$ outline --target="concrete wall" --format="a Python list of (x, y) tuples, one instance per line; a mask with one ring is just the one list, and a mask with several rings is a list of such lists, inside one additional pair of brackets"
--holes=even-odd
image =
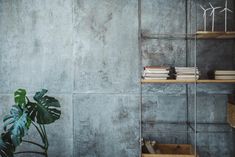
[[(49, 156), (62, 157), (66, 156), (93, 157), (137, 157), (139, 152), (139, 133), (140, 75), (140, 64), (142, 59), (143, 65), (166, 65), (179, 66), (194, 65), (194, 41), (157, 39), (153, 40), (144, 40), (141, 46), (143, 53), (139, 55), (138, 44), (138, 0), (60, 0), (0, 0), (0, 96), (1, 104), (0, 109), (1, 117), (9, 111), (9, 107), (13, 104), (12, 94), (16, 88), (26, 88), (30, 96), (38, 90), (45, 88), (49, 90), (49, 94), (59, 99), (62, 105), (62, 118), (47, 128), (50, 140)], [(182, 122), (193, 119), (193, 115), (194, 85), (143, 85), (143, 121)], [(184, 33), (191, 30), (195, 30), (195, 0), (188, 3), (184, 0), (142, 0), (142, 30), (146, 33)], [(225, 122), (227, 94), (234, 90), (234, 86), (226, 85), (199, 85), (197, 89), (199, 106), (198, 111), (199, 122)], [(216, 68), (235, 68), (234, 61), (234, 41), (199, 41), (198, 46), (198, 66), (202, 71), (204, 79), (207, 71)], [(199, 152), (204, 156), (219, 156), (230, 157), (234, 155), (234, 137), (232, 133), (227, 134), (221, 133), (200, 133), (199, 138)], [(158, 140), (163, 143), (193, 143), (192, 134), (184, 132), (189, 128), (185, 125), (164, 124), (158, 125), (144, 123), (142, 130), (146, 130), (144, 137)], [(216, 125), (210, 126), (201, 125), (200, 130), (232, 130), (228, 126), (221, 127)], [(34, 130), (30, 130), (29, 139), (38, 139)], [(231, 23), (229, 23), (230, 29), (234, 28), (234, 19), (229, 15)], [(192, 10), (191, 17), (186, 17), (186, 10)], [(222, 29), (222, 21), (216, 24), (218, 30)], [(211, 1), (221, 6), (223, 0)], [(32, 148), (23, 144), (19, 150)], [(202, 26), (201, 19), (197, 19), (199, 30)], [(161, 132), (148, 133), (150, 129)], [(200, 3), (205, 4), (209, 1), (201, 0)], [(234, 6), (232, 0), (229, 0), (230, 6)], [(186, 19), (192, 23), (186, 26)], [(198, 16), (202, 15), (198, 7)], [(173, 12), (171, 8), (177, 8)], [(159, 9), (165, 9), (164, 13)]]

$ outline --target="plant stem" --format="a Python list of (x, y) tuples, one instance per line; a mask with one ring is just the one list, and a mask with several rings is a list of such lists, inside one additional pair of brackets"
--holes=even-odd
[(49, 145), (47, 134), (45, 127), (45, 125), (41, 125), (43, 126), (43, 129), (46, 141), (46, 149), (48, 149)]
[(40, 125), (39, 123), (39, 128), (33, 121), (32, 125), (33, 124), (39, 133), (42, 141), (44, 144), (44, 149), (43, 147), (44, 150), (43, 155), (46, 157), (48, 157), (47, 151), (48, 149), (48, 141), (45, 128), (44, 125)]
[(44, 144), (44, 140), (42, 139), (44, 139), (44, 135), (40, 130), (37, 125), (33, 122), (32, 123), (35, 127), (39, 133), (41, 138)]
[(43, 149), (45, 149), (45, 147), (35, 142), (26, 140), (22, 140), (22, 142), (28, 143), (38, 146)]
[(32, 123), (35, 127), (39, 133), (41, 137), (42, 136), (43, 138), (43, 134), (38, 127), (33, 121)]
[(45, 144), (44, 142), (45, 146), (45, 156), (47, 157), (47, 153), (49, 145), (46, 131), (45, 126), (46, 125), (39, 125), (42, 132), (44, 136), (44, 140)]

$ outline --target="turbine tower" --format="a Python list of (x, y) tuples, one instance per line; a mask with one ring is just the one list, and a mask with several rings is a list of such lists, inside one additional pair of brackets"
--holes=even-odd
[(225, 12), (225, 32), (227, 32), (227, 18), (228, 12), (232, 12), (231, 13), (233, 12), (229, 9), (228, 8), (228, 4), (227, 0), (226, 0), (225, 4), (225, 8), (221, 11), (219, 12)]
[(222, 8), (220, 7), (213, 7), (211, 3), (209, 3), (210, 6), (212, 10), (210, 16), (212, 16), (212, 32), (214, 32), (215, 16), (215, 10)]
[(211, 10), (211, 8), (209, 8), (205, 9), (202, 5), (200, 5), (201, 9), (205, 12), (203, 13), (204, 25), (204, 31), (206, 31), (207, 27), (206, 29), (207, 25), (207, 11)]

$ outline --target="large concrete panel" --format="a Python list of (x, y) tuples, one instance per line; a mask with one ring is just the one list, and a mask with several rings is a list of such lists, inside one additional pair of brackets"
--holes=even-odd
[(197, 55), (197, 65), (201, 72), (201, 78), (208, 78), (208, 72), (212, 70), (231, 70), (235, 68), (235, 64), (234, 60), (235, 56), (234, 51), (234, 41), (230, 40), (218, 40), (214, 41), (207, 40), (205, 41), (198, 41), (197, 44), (197, 50), (198, 48)]
[(8, 1), (3, 0), (0, 4), (0, 37), (0, 60), (1, 58), (0, 67), (0, 85), (1, 87), (0, 92), (6, 92), (10, 93), (17, 88), (22, 87), (27, 89), (30, 91), (34, 91), (43, 87), (44, 86), (49, 89), (58, 92), (67, 92), (72, 90), (72, 74), (70, 70), (72, 67), (72, 27), (73, 29), (72, 20), (72, 0), (66, 1), (61, 0), (51, 1), (42, 1), (38, 0), (32, 1), (23, 0), (15, 1), (12, 0)]
[[(207, 126), (206, 125), (200, 126), (199, 124), (198, 129), (198, 131), (203, 131), (205, 132), (198, 133), (197, 136), (197, 151), (199, 156), (208, 157), (212, 157), (210, 156), (217, 157), (222, 157), (220, 156), (227, 157), (233, 157), (234, 155), (234, 144), (233, 133), (231, 132), (231, 128), (229, 128), (226, 126), (217, 125)], [(194, 134), (191, 134), (190, 139), (193, 144), (194, 142)]]
[(137, 93), (139, 86), (139, 64), (138, 37), (138, 9), (136, 0), (131, 0), (127, 1), (123, 0), (104, 1), (82, 0), (77, 0), (75, 3), (75, 13), (74, 17), (75, 27), (75, 45), (74, 49), (75, 57), (75, 84), (74, 88), (76, 92), (89, 93), (121, 93), (126, 92)]
[(184, 40), (177, 40), (153, 39), (151, 40), (143, 40), (142, 45), (142, 58), (143, 66), (150, 66), (148, 65), (155, 66), (185, 66), (186, 64), (186, 41)]
[(74, 109), (74, 137), (75, 141), (74, 144), (74, 150), (75, 156), (89, 157), (96, 157), (100, 156), (105, 157), (111, 156), (116, 157), (124, 156), (123, 157), (138, 157), (139, 122), (138, 105), (139, 101), (139, 97), (129, 95), (97, 94), (75, 94), (73, 99)]
[(187, 100), (185, 95), (181, 96), (161, 96), (153, 95), (151, 96), (144, 96), (142, 102), (142, 104), (143, 122), (147, 121), (164, 122), (183, 122), (187, 121)]
[(186, 29), (186, 8), (185, 6), (186, 4), (184, 0), (142, 0), (142, 9), (141, 7), (142, 13), (142, 17), (141, 15), (142, 23), (142, 29), (144, 33), (157, 34), (164, 34), (171, 33), (176, 34), (185, 33)]
[(187, 143), (187, 137), (188, 139), (187, 132), (187, 125), (185, 124), (165, 124), (151, 123), (147, 123), (142, 125), (143, 133), (143, 138), (148, 140), (155, 140), (163, 144), (183, 144)]
[[(227, 109), (227, 96), (225, 95), (201, 95), (197, 96), (197, 121), (203, 123), (226, 123)], [(194, 102), (195, 98), (193, 97), (189, 97), (189, 120), (193, 121), (194, 120), (195, 106), (194, 108), (195, 103)]]
[(160, 95), (182, 95), (186, 94), (186, 90), (187, 86), (184, 84), (142, 84), (142, 93), (145, 95), (157, 95), (155, 94)]
[(225, 95), (230, 94), (234, 92), (235, 86), (232, 84), (226, 84), (220, 83), (222, 84), (197, 84), (196, 88), (195, 85), (191, 85), (187, 86), (189, 87), (189, 94), (194, 94), (196, 90), (197, 94), (197, 95), (214, 94), (223, 94)]

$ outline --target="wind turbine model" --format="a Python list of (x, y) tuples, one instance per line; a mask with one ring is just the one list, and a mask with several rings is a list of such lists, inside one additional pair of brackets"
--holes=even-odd
[(228, 10), (228, 5), (227, 0), (226, 0), (225, 7), (222, 11), (219, 12), (225, 12), (225, 32), (227, 32), (227, 16), (228, 12), (229, 12), (233, 13), (232, 12), (229, 8)]
[(213, 7), (211, 3), (208, 4), (210, 5), (212, 10), (210, 16), (212, 16), (212, 32), (214, 32), (215, 16), (215, 11), (216, 9), (220, 9), (222, 7)]
[(213, 8), (208, 8), (206, 9), (202, 7), (204, 6), (200, 5), (201, 9), (205, 12), (203, 13), (204, 23), (204, 31), (206, 31), (207, 23), (207, 11), (211, 10)]

